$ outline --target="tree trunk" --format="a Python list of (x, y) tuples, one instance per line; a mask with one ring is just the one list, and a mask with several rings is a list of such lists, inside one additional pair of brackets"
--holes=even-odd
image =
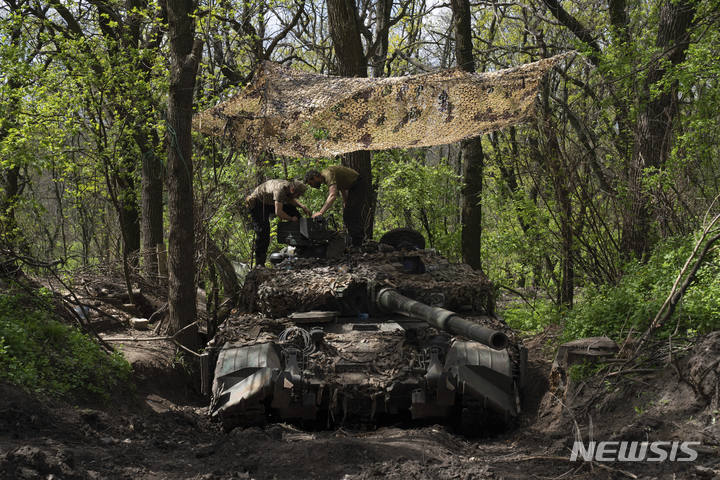
[[(169, 329), (172, 334), (196, 321), (196, 306), (194, 233), (193, 192), (193, 173), (191, 127), (193, 96), (202, 43), (195, 39), (195, 26), (193, 16), (196, 5), (193, 0), (167, 0), (171, 60), (170, 87), (167, 117), (168, 129), (168, 154), (167, 167), (168, 209), (170, 225), (168, 239), (169, 246), (168, 259), (169, 287), (168, 295), (169, 313)], [(196, 329), (189, 329), (178, 340), (185, 345), (194, 346), (197, 340)]]
[(0, 236), (0, 242), (4, 242), (9, 246), (13, 246), (18, 235), (15, 213), (17, 198), (19, 191), (19, 167), (14, 166), (4, 171), (3, 178), (0, 201), (0, 225), (2, 228), (2, 233)]
[(367, 77), (367, 62), (361, 40), (360, 24), (357, 10), (354, 0), (328, 0), (327, 3), (330, 32), (337, 60), (337, 75), (351, 77)]
[[(481, 269), (481, 250), (482, 216), (481, 200), (483, 180), (484, 156), (482, 146), (481, 137), (471, 139), (461, 142), (461, 156), (463, 163), (464, 188), (463, 186), (461, 249), (464, 262), (477, 269)], [(475, 65), (472, 49), (472, 38), (470, 5), (468, 0), (450, 0), (455, 20), (454, 28), (456, 45), (455, 54), (458, 67), (467, 72), (475, 72)]]
[[(17, 200), (20, 193), (20, 166), (11, 161), (9, 167), (0, 169), (0, 228), (0, 244), (3, 243), (10, 247), (15, 246), (21, 236), (17, 228), (16, 217), (15, 213)], [(6, 101), (3, 121), (0, 124), (0, 141), (5, 139), (15, 125), (19, 101), (15, 92), (20, 92), (21, 83), (12, 77), (7, 80), (7, 90), (11, 94)], [(19, 37), (12, 35), (10, 44), (14, 46)]]
[(646, 168), (663, 168), (671, 150), (672, 130), (677, 111), (677, 93), (674, 88), (666, 90), (655, 96), (651, 96), (651, 89), (667, 73), (661, 60), (668, 59), (674, 66), (684, 61), (688, 43), (688, 31), (692, 23), (695, 11), (695, 4), (687, 0), (675, 1), (668, 0), (661, 8), (656, 43), (657, 50), (663, 54), (650, 64), (647, 76), (639, 93), (640, 103), (635, 131), (635, 146), (628, 172), (628, 184), (629, 206), (624, 218), (621, 245), (622, 252), (627, 256), (633, 255), (640, 260), (652, 246), (650, 226), (654, 212), (652, 206), (652, 199), (644, 184)]
[(373, 77), (378, 78), (384, 76), (384, 70), (386, 65), (389, 45), (389, 26), (393, 0), (378, 0), (376, 7), (376, 29), (375, 48), (372, 53), (371, 64)]
[[(337, 73), (342, 76), (355, 77), (367, 77), (367, 61), (361, 41), (360, 24), (354, 0), (328, 0), (327, 3), (330, 32), (337, 58)], [(346, 154), (343, 159), (342, 164), (358, 171), (364, 183), (363, 188), (359, 189), (361, 213), (366, 238), (372, 238), (374, 219), (374, 197), (373, 190), (370, 151), (360, 151)]]
[(117, 187), (118, 197), (118, 213), (123, 242), (123, 254), (134, 267), (138, 265), (138, 259), (137, 255), (140, 249), (140, 225), (139, 221), (140, 215), (137, 199), (135, 193), (135, 178), (134, 163), (133, 159), (123, 159), (121, 167), (122, 170), (114, 174), (114, 181)]
[(464, 185), (462, 190), (463, 200), (462, 214), (461, 249), (464, 262), (476, 269), (481, 269), (482, 208), (481, 203), (484, 162), (484, 155), (482, 147), (481, 137), (461, 142), (461, 156), (463, 163), (463, 169)]
[[(142, 267), (145, 277), (151, 280), (158, 280), (159, 275), (157, 246), (164, 243), (163, 234), (164, 230), (163, 221), (163, 167), (161, 159), (157, 154), (160, 141), (156, 130), (148, 126), (148, 119), (153, 116), (153, 110), (149, 105), (145, 105), (139, 112), (134, 114), (135, 131), (134, 139), (141, 154), (141, 224), (143, 259)], [(148, 7), (147, 0), (126, 0), (129, 13), (127, 23), (130, 34), (125, 37), (125, 48), (146, 48), (150, 50), (159, 50), (160, 38), (144, 45), (141, 28), (143, 20), (139, 12)], [(147, 62), (138, 61), (135, 66), (136, 71), (150, 84), (152, 68)], [(145, 90), (146, 95), (151, 98), (152, 92)]]
[(142, 225), (141, 223), (143, 246), (143, 270), (146, 277), (151, 280), (155, 279), (159, 276), (156, 246), (164, 242), (163, 235), (163, 178), (162, 171), (163, 167), (159, 157), (155, 156), (155, 149), (153, 145), (148, 145), (145, 140), (147, 136), (142, 133), (137, 136), (136, 141), (142, 152)]
[(344, 155), (342, 161), (342, 165), (349, 167), (357, 171), (360, 175), (363, 185), (354, 193), (362, 197), (357, 201), (361, 208), (360, 215), (364, 229), (364, 235), (365, 239), (372, 239), (374, 223), (374, 216), (375, 192), (372, 182), (371, 156), (369, 151), (360, 151), (349, 153)]

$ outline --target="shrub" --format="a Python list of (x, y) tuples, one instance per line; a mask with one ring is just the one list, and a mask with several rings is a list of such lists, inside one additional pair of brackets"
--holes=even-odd
[(93, 340), (73, 327), (62, 323), (56, 319), (47, 301), (43, 301), (42, 296), (34, 297), (28, 294), (0, 293), (0, 379), (38, 393), (53, 395), (66, 395), (81, 399), (108, 399), (111, 392), (118, 388), (127, 386), (132, 368), (119, 353), (109, 355)]
[[(563, 337), (568, 340), (589, 336), (606, 335), (621, 341), (631, 328), (637, 332), (646, 330), (668, 295), (676, 277), (693, 248), (694, 239), (690, 236), (668, 239), (657, 246), (646, 263), (632, 262), (626, 266), (624, 275), (617, 285), (594, 286), (586, 288), (579, 297), (574, 309), (567, 314)], [(665, 337), (676, 330), (679, 335), (702, 333), (720, 328), (720, 268), (716, 251), (706, 260), (699, 271), (693, 284), (689, 287), (670, 321), (658, 334)]]
[(515, 301), (501, 308), (499, 312), (509, 326), (520, 333), (530, 335), (539, 333), (549, 325), (558, 323), (560, 314), (560, 308), (548, 299), (532, 299), (532, 306), (523, 301)]

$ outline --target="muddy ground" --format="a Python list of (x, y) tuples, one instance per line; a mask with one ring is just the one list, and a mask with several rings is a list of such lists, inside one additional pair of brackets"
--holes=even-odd
[[(688, 347), (684, 356), (662, 368), (649, 368), (605, 378), (574, 382), (569, 388), (560, 388), (548, 379), (556, 343), (550, 331), (525, 341), (530, 351), (531, 382), (525, 395), (526, 411), (515, 429), (487, 438), (464, 438), (442, 425), (404, 426), (391, 425), (369, 430), (304, 431), (292, 425), (278, 424), (225, 432), (206, 417), (207, 400), (189, 386), (184, 368), (176, 363), (173, 347), (162, 342), (128, 343), (123, 350), (136, 369), (137, 392), (112, 401), (110, 405), (74, 405), (36, 398), (0, 383), (0, 479), (219, 479), (242, 478), (267, 479), (406, 479), (643, 478), (720, 478), (720, 425), (718, 411), (720, 332)], [(577, 434), (586, 440), (700, 440), (699, 456), (694, 462), (626, 463), (570, 462), (570, 449)]]

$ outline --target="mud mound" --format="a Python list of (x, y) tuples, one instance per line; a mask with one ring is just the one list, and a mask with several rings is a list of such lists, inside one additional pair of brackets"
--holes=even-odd
[(711, 410), (718, 410), (720, 402), (720, 332), (713, 332), (701, 341), (694, 349), (687, 362), (686, 373), (685, 379), (693, 389), (699, 398), (698, 400), (706, 402)]
[(70, 480), (85, 478), (84, 476), (76, 475), (73, 470), (74, 456), (66, 450), (57, 450), (53, 449), (43, 450), (37, 447), (27, 446), (22, 446), (0, 456), (0, 470), (6, 474), (5, 478), (33, 479), (38, 478), (52, 478), (56, 476)]
[(660, 462), (620, 463), (621, 468), (629, 471), (630, 475), (618, 474), (622, 477), (636, 478), (720, 478), (720, 426), (718, 410), (718, 392), (720, 388), (720, 331), (692, 341), (657, 342), (630, 363), (623, 363), (622, 359), (592, 376), (583, 378), (567, 374), (565, 384), (553, 382), (556, 375), (551, 375), (550, 388), (539, 409), (537, 422), (529, 429), (546, 434), (555, 455), (568, 456), (575, 441), (646, 442), (698, 442), (698, 458), (691, 464), (676, 462)]

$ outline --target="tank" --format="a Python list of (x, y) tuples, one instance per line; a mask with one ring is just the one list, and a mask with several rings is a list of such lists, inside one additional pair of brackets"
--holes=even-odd
[(421, 234), (405, 229), (392, 230), (377, 243), (368, 243), (361, 249), (346, 251), (343, 238), (325, 223), (303, 219), (299, 222), (280, 222), (277, 237), (289, 246), (273, 255), (273, 268), (258, 267), (249, 273), (243, 286), (244, 312), (233, 315), (222, 324), (209, 347), (216, 355), (210, 414), (227, 429), (273, 421), (294, 421), (319, 427), (410, 421), (447, 421), (476, 431), (510, 424), (520, 413), (520, 396), (525, 374), (526, 351), (507, 325), (495, 315), (495, 290), (483, 273), (463, 264), (454, 264), (431, 249), (425, 249)]

